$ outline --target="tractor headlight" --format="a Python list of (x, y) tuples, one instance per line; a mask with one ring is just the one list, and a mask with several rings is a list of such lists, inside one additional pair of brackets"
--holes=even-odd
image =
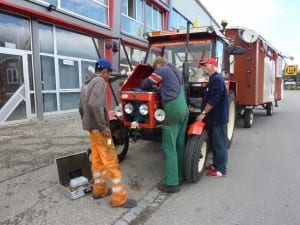
[(122, 107), (123, 106), (119, 105), (115, 107), (115, 112), (117, 117), (121, 117), (123, 114)]
[(141, 104), (139, 107), (139, 113), (144, 116), (148, 114), (149, 112), (149, 110), (148, 105), (144, 104)]
[(133, 110), (133, 105), (131, 103), (127, 103), (126, 105), (125, 103), (124, 110), (126, 114), (132, 114)]
[(154, 114), (155, 119), (159, 122), (162, 122), (165, 118), (165, 111), (161, 109), (157, 109)]

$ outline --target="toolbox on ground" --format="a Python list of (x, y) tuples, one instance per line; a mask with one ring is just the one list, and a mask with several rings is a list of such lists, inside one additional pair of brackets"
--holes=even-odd
[(58, 187), (61, 192), (66, 196), (71, 199), (76, 199), (87, 194), (91, 192), (92, 188), (92, 176), (90, 163), (89, 159), (88, 152), (82, 152), (62, 157), (55, 159), (58, 173)]

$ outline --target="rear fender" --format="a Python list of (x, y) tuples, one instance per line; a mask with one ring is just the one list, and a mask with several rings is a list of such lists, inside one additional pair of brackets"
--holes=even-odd
[(200, 121), (195, 121), (195, 122), (191, 124), (188, 128), (188, 129), (187, 133), (190, 135), (192, 134), (197, 135), (201, 135), (203, 131), (205, 128), (206, 124), (204, 122)]

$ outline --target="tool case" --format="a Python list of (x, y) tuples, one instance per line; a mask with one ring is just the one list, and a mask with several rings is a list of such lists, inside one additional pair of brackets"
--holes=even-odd
[(91, 167), (89, 159), (88, 151), (85, 151), (61, 157), (55, 159), (58, 175), (58, 185), (59, 191), (67, 197), (71, 199), (76, 199), (85, 195), (92, 191), (92, 178)]

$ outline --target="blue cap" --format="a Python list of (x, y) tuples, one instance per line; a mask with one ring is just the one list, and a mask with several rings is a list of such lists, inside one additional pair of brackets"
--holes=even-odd
[(107, 69), (111, 71), (113, 71), (113, 69), (109, 60), (104, 58), (100, 58), (96, 63), (95, 68), (99, 70), (107, 68), (105, 69)]

